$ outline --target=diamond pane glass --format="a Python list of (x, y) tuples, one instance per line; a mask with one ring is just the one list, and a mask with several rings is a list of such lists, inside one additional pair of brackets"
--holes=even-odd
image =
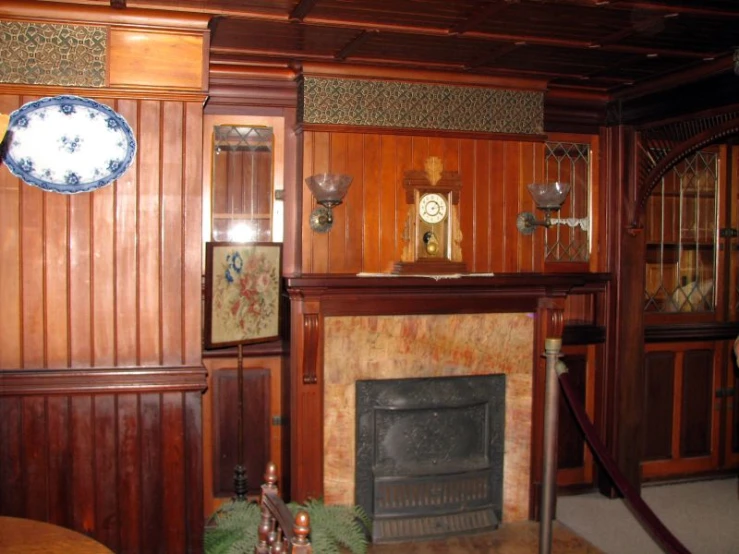
[(550, 262), (588, 262), (590, 253), (589, 224), (590, 200), (590, 145), (570, 142), (547, 142), (545, 146), (545, 183), (558, 182), (571, 183), (570, 192), (558, 213), (554, 215), (554, 225), (545, 230), (545, 261)]
[(671, 313), (710, 312), (715, 310), (714, 284), (716, 271), (717, 247), (716, 224), (717, 220), (718, 152), (706, 149), (690, 156), (681, 162), (666, 174), (648, 201), (645, 228), (647, 234), (645, 311)]

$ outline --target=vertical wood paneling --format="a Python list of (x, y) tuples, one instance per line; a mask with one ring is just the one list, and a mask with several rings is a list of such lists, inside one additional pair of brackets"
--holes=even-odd
[(183, 488), (186, 513), (188, 552), (197, 552), (203, 543), (203, 528), (204, 498), (202, 492), (202, 486), (204, 469), (203, 462), (202, 396), (200, 392), (190, 392), (184, 394), (184, 404), (183, 408), (184, 416), (185, 442), (185, 454), (184, 458), (187, 462), (185, 473), (185, 482)]
[(161, 239), (162, 235), (161, 206), (161, 162), (162, 108), (160, 102), (144, 101), (141, 105), (140, 131), (138, 149), (138, 157), (140, 166), (139, 185), (139, 207), (137, 236), (139, 241), (139, 269), (138, 276), (139, 298), (138, 312), (139, 316), (138, 325), (141, 365), (159, 365), (162, 359), (160, 318), (161, 302), (161, 258), (162, 250)]
[[(137, 245), (138, 210), (137, 205), (137, 178), (139, 171), (138, 158), (135, 158), (133, 164), (125, 174), (114, 183), (115, 200), (115, 286), (116, 308), (115, 318), (116, 340), (116, 363), (123, 366), (135, 366), (138, 362), (137, 319), (138, 294), (137, 285), (138, 266)], [(139, 136), (139, 106), (135, 101), (120, 100), (117, 109), (131, 127), (135, 136)]]
[[(0, 369), (21, 366), (22, 341), (20, 275), (21, 269), (20, 254), (21, 250), (20, 200), (21, 181), (13, 176), (4, 164), (0, 164), (0, 245), (2, 245), (2, 262), (0, 266), (0, 306), (2, 306), (2, 317), (0, 317)], [(21, 106), (21, 99), (17, 96), (8, 96), (0, 95), (0, 112), (7, 114)]]
[(121, 394), (117, 398), (116, 424), (118, 433), (116, 491), (118, 499), (119, 517), (120, 521), (118, 541), (120, 550), (124, 552), (141, 552), (143, 548), (141, 532), (141, 481), (140, 477), (142, 467), (140, 453), (142, 444), (141, 440), (139, 410), (139, 396), (134, 394)]
[(202, 326), (201, 298), (202, 248), (202, 213), (203, 209), (202, 188), (202, 138), (203, 126), (202, 105), (196, 102), (192, 102), (185, 105), (184, 140), (183, 157), (184, 161), (183, 192), (183, 219), (184, 223), (183, 236), (184, 247), (182, 267), (182, 296), (183, 308), (181, 325), (183, 330), (183, 349), (181, 363), (194, 366), (202, 364), (201, 348)]
[[(327, 272), (347, 272), (347, 248), (352, 239), (349, 235), (347, 212), (361, 214), (361, 209), (356, 209), (357, 204), (361, 205), (362, 199), (362, 185), (361, 178), (355, 180), (349, 189), (344, 199), (342, 206), (333, 210), (333, 225), (330, 232), (326, 233), (328, 250), (327, 255), (328, 259)], [(340, 173), (346, 173), (347, 159), (348, 135), (343, 133), (328, 135), (329, 142), (328, 161), (328, 171)]]
[[(18, 372), (24, 369), (159, 366), (200, 366), (201, 348), (202, 103), (198, 102), (106, 99), (102, 101), (120, 112), (132, 127), (137, 139), (137, 156), (131, 168), (116, 183), (87, 194), (59, 195), (26, 185), (0, 165), (0, 242), (3, 251), (0, 267), (0, 370)], [(132, 392), (111, 382), (105, 393), (73, 392), (46, 396), (35, 391), (15, 396), (0, 388), (0, 514), (48, 520), (91, 535), (119, 553), (199, 552), (202, 547), (202, 437), (200, 392)], [(0, 111), (7, 113), (33, 98), (0, 94)], [(43, 384), (45, 377), (32, 373), (29, 382)]]
[[(374, 186), (378, 203), (377, 224), (376, 229), (364, 231), (368, 239), (377, 241), (378, 249), (376, 258), (372, 260), (365, 256), (363, 262), (364, 270), (370, 272), (381, 272), (390, 270), (387, 260), (401, 259), (395, 255), (395, 244), (400, 242), (400, 237), (403, 231), (404, 219), (396, 216), (399, 205), (394, 185), (395, 181), (397, 142), (396, 137), (387, 135), (382, 137), (381, 154), (381, 165)], [(369, 227), (369, 221), (364, 224)], [(398, 230), (400, 225), (400, 235)]]
[(187, 537), (185, 496), (184, 489), (186, 484), (185, 477), (185, 437), (183, 410), (184, 394), (179, 392), (162, 394), (162, 419), (161, 423), (163, 496), (164, 511), (163, 518), (165, 540), (168, 550), (175, 552), (186, 552), (185, 542)]
[[(393, 178), (387, 187), (392, 187), (395, 191), (395, 203), (397, 207), (397, 215), (395, 223), (395, 242), (394, 255), (389, 258), (385, 257), (382, 262), (389, 265), (401, 259), (404, 244), (403, 241), (405, 227), (408, 215), (408, 205), (406, 201), (406, 195), (404, 187), (397, 185), (402, 183), (405, 171), (404, 168), (409, 167), (411, 163), (413, 148), (413, 142), (411, 137), (405, 136), (396, 137), (396, 153), (394, 164)], [(384, 228), (380, 228), (377, 232), (384, 234)], [(389, 251), (385, 255), (393, 252)]]
[(52, 396), (47, 398), (48, 467), (48, 504), (49, 508), (48, 521), (66, 527), (72, 526), (71, 514), (74, 495), (71, 486), (71, 467), (72, 463), (70, 437), (70, 405), (69, 398), (65, 396)]
[(44, 192), (35, 187), (24, 186), (21, 191), (21, 223), (23, 231), (21, 238), (21, 267), (22, 275), (21, 288), (22, 298), (23, 366), (31, 368), (44, 367), (45, 361), (45, 321), (44, 270), (43, 266), (44, 254)]
[(182, 180), (184, 147), (183, 140), (183, 106), (179, 103), (165, 102), (163, 113), (164, 122), (162, 140), (167, 147), (162, 149), (163, 158), (162, 169), (162, 196), (161, 200), (162, 218), (162, 237), (161, 262), (162, 304), (161, 308), (162, 330), (162, 359), (164, 365), (176, 365), (182, 362), (182, 297), (183, 230), (183, 184)]
[[(367, 271), (371, 268), (379, 268), (380, 262), (381, 239), (380, 235), (381, 223), (380, 216), (382, 197), (381, 177), (385, 163), (382, 142), (383, 136), (368, 134), (362, 136), (362, 142), (353, 141), (350, 150), (350, 159), (353, 163), (347, 168), (348, 172), (357, 171), (357, 167), (361, 171), (362, 199), (363, 207), (361, 220), (353, 222), (352, 228), (360, 235), (354, 240), (359, 240), (362, 245), (361, 249), (352, 248), (351, 242), (347, 243), (348, 253), (353, 249), (354, 255), (349, 266), (357, 266)], [(389, 230), (388, 234), (392, 236), (393, 225)], [(361, 156), (363, 149), (367, 156)], [(358, 153), (360, 157), (358, 161), (356, 157)], [(351, 225), (353, 217), (348, 221)]]
[(69, 201), (70, 205), (69, 280), (69, 298), (70, 354), (72, 367), (90, 367), (93, 363), (93, 352), (92, 329), (93, 322), (91, 293), (92, 281), (91, 245), (91, 209), (92, 195), (88, 194), (70, 196)]
[(116, 417), (117, 399), (115, 395), (93, 395), (94, 470), (95, 482), (95, 514), (96, 538), (114, 551), (118, 551), (118, 522), (117, 453), (117, 436)]
[(4, 515), (19, 517), (23, 516), (23, 503), (19, 501), (23, 496), (22, 458), (21, 454), (22, 444), (21, 398), (13, 397), (0, 397), (0, 484), (0, 510)]
[[(344, 222), (345, 230), (343, 248), (345, 255), (340, 269), (344, 272), (361, 272), (363, 255), (365, 216), (364, 211), (368, 194), (376, 195), (377, 182), (370, 179), (370, 169), (365, 162), (363, 152), (367, 151), (366, 143), (369, 135), (348, 134), (345, 151), (339, 150), (338, 154), (344, 157), (336, 160), (337, 166), (345, 168), (343, 172), (359, 176), (356, 191), (353, 185), (349, 188), (346, 201), (347, 205), (339, 208)], [(379, 163), (379, 159), (375, 159), (373, 163)], [(358, 212), (361, 217), (354, 217)], [(362, 245), (359, 249), (356, 245)]]
[(47, 462), (46, 421), (45, 398), (38, 396), (32, 396), (23, 398), (21, 415), (22, 421), (22, 443), (21, 454), (25, 502), (24, 513), (25, 517), (38, 520), (45, 520), (47, 516), (48, 469)]
[(166, 508), (163, 499), (163, 458), (161, 449), (147, 447), (153, 444), (160, 444), (162, 439), (162, 423), (161, 395), (153, 393), (140, 395), (141, 439), (140, 457), (142, 470), (141, 477), (141, 534), (145, 539), (148, 549), (153, 552), (165, 551), (164, 530), (160, 524), (161, 515)]
[(73, 527), (91, 535), (96, 531), (95, 524), (95, 491), (94, 454), (95, 448), (94, 439), (92, 398), (88, 396), (77, 396), (71, 398), (70, 425), (70, 435), (76, 439), (72, 441), (72, 469), (71, 473), (72, 487), (74, 491), (73, 514)]
[[(354, 179), (343, 205), (335, 209), (335, 226), (328, 234), (318, 234), (309, 230), (306, 219), (303, 226), (303, 273), (345, 273), (389, 271), (400, 258), (404, 246), (403, 235), (408, 208), (402, 183), (405, 172), (412, 169), (422, 170), (429, 155), (441, 158), (445, 170), (459, 172), (463, 183), (460, 206), (463, 256), (470, 272), (529, 272), (543, 270), (543, 238), (537, 234), (525, 237), (516, 230), (516, 217), (521, 210), (535, 211), (525, 185), (543, 175), (543, 145), (538, 143), (457, 138), (328, 132), (305, 132), (304, 137), (303, 175), (325, 171), (350, 173)], [(303, 201), (303, 214), (307, 218), (314, 199), (305, 187)]]
[[(313, 271), (317, 273), (327, 273), (329, 270), (329, 262), (328, 255), (330, 243), (330, 233), (317, 233), (312, 231), (308, 225), (306, 232), (304, 232), (303, 237), (311, 237), (311, 246), (309, 249)], [(316, 133), (313, 139), (313, 143), (314, 149), (311, 156), (313, 169), (311, 173), (305, 173), (306, 178), (313, 174), (328, 172), (330, 169), (330, 133)], [(316, 206), (314, 199), (309, 189), (305, 188), (303, 196), (305, 202), (306, 199), (312, 206)], [(345, 204), (343, 212), (346, 213), (347, 207)], [(306, 219), (304, 225), (308, 224), (308, 219)], [(340, 227), (335, 222), (334, 227)]]
[(50, 193), (45, 196), (44, 228), (46, 229), (44, 255), (44, 279), (46, 294), (45, 334), (47, 349), (47, 366), (54, 368), (69, 367), (68, 336), (68, 249), (68, 197)]
[(92, 193), (92, 274), (91, 278), (93, 311), (92, 317), (93, 355), (93, 365), (97, 367), (108, 367), (115, 364), (115, 322), (116, 304), (114, 275), (115, 277), (114, 194), (113, 187), (107, 186)]

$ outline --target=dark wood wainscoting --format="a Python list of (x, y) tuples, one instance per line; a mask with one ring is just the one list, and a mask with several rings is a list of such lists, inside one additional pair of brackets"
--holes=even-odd
[(79, 370), (21, 370), (0, 372), (0, 514), (46, 521), (82, 532), (103, 543), (118, 554), (177, 553), (201, 553), (203, 526), (201, 397), (205, 384), (205, 369), (177, 367)]

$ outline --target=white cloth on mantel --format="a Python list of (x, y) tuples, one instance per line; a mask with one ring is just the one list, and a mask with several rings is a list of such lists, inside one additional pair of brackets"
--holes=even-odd
[(450, 279), (456, 279), (464, 277), (490, 277), (494, 276), (494, 273), (464, 273), (442, 274), (399, 274), (379, 273), (361, 272), (356, 275), (359, 277), (415, 277), (430, 278), (435, 280)]

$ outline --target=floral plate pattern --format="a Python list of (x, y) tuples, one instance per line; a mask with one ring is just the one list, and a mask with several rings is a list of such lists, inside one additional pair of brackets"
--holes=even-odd
[(102, 187), (121, 177), (132, 163), (136, 152), (136, 142), (131, 128), (122, 116), (109, 107), (87, 98), (68, 95), (63, 95), (30, 102), (10, 114), (10, 120), (5, 142), (3, 160), (11, 172), (29, 184), (48, 191), (69, 194), (91, 191)]

